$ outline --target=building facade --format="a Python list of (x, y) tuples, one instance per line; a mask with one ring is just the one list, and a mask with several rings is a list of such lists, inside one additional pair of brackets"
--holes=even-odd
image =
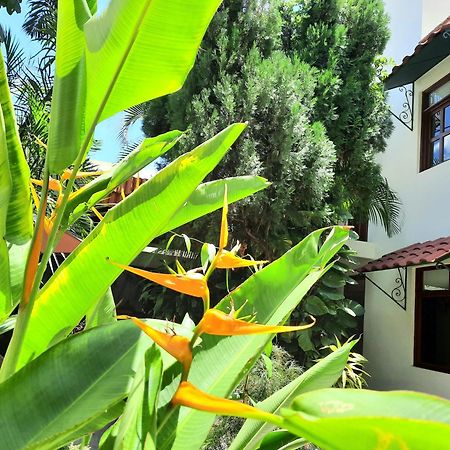
[(379, 259), (363, 266), (366, 279), (364, 334), (364, 354), (369, 361), (368, 370), (371, 375), (369, 386), (376, 389), (412, 389), (450, 398), (450, 55), (450, 3), (446, 0), (385, 0), (386, 9), (391, 19), (391, 38), (386, 51), (386, 56), (394, 59), (397, 64), (385, 84), (390, 93), (389, 99), (395, 127), (386, 150), (379, 161), (391, 187), (397, 192), (403, 204), (401, 233), (388, 239), (382, 227), (369, 224), (368, 241)]

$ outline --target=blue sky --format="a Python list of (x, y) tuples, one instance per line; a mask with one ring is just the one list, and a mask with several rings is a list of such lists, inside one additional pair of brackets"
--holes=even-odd
[[(123, 113), (120, 113), (104, 121), (97, 126), (94, 137), (102, 142), (101, 150), (92, 155), (92, 159), (110, 162), (116, 162), (120, 151), (122, 147), (118, 137), (122, 122)], [(5, 9), (0, 9), (0, 23), (11, 30), (22, 45), (28, 57), (30, 57), (35, 54), (39, 47), (28, 38), (26, 34), (22, 31), (22, 26), (27, 9), (27, 2), (24, 0), (22, 2), (22, 12), (19, 14), (8, 15)], [(142, 137), (141, 127), (141, 123), (137, 123), (129, 130), (129, 138), (132, 142)], [(99, 0), (99, 10), (104, 9), (108, 5), (108, 0)]]

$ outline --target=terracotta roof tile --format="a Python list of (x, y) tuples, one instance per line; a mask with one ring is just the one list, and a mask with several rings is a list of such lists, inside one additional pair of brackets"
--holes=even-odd
[(442, 259), (450, 255), (450, 236), (432, 240), (421, 243), (416, 243), (387, 254), (376, 260), (371, 261), (358, 270), (361, 272), (368, 272), (380, 270), (384, 270), (402, 267), (412, 266), (429, 263), (433, 263)]
[(117, 187), (114, 191), (110, 193), (108, 197), (102, 201), (102, 203), (111, 204), (115, 204), (119, 203), (122, 199), (122, 189), (125, 196), (127, 196), (136, 190), (138, 186), (138, 184), (141, 185), (147, 181), (147, 179), (141, 178), (134, 176), (126, 181), (126, 182)]

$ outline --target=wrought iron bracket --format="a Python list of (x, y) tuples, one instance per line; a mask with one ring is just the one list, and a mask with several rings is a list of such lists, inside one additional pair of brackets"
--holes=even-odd
[(365, 279), (367, 280), (404, 310), (406, 311), (407, 303), (406, 289), (407, 283), (407, 267), (401, 269), (397, 267), (398, 275), (395, 280), (395, 286), (390, 293), (384, 289), (375, 282), (369, 278), (366, 274), (363, 274)]
[(414, 107), (414, 83), (412, 83), (411, 88), (407, 88), (407, 86), (401, 86), (396, 89), (402, 94), (403, 94), (404, 98), (402, 105), (402, 110), (397, 114), (390, 109), (390, 113), (405, 126), (411, 131), (413, 131)]

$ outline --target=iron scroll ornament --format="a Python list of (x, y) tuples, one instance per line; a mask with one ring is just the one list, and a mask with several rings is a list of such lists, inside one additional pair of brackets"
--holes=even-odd
[(398, 91), (404, 95), (404, 99), (402, 105), (402, 109), (399, 114), (394, 113), (390, 108), (389, 112), (411, 131), (413, 131), (414, 104), (414, 84), (413, 82), (410, 89), (405, 86), (398, 87)]
[[(395, 279), (395, 286), (390, 293), (384, 289), (364, 273), (362, 273), (365, 279), (373, 285), (380, 291), (393, 301), (404, 310), (406, 311), (407, 303), (406, 289), (407, 281), (407, 268), (405, 267), (403, 268), (397, 268), (398, 275)], [(403, 270), (403, 274), (402, 274), (401, 270)]]

